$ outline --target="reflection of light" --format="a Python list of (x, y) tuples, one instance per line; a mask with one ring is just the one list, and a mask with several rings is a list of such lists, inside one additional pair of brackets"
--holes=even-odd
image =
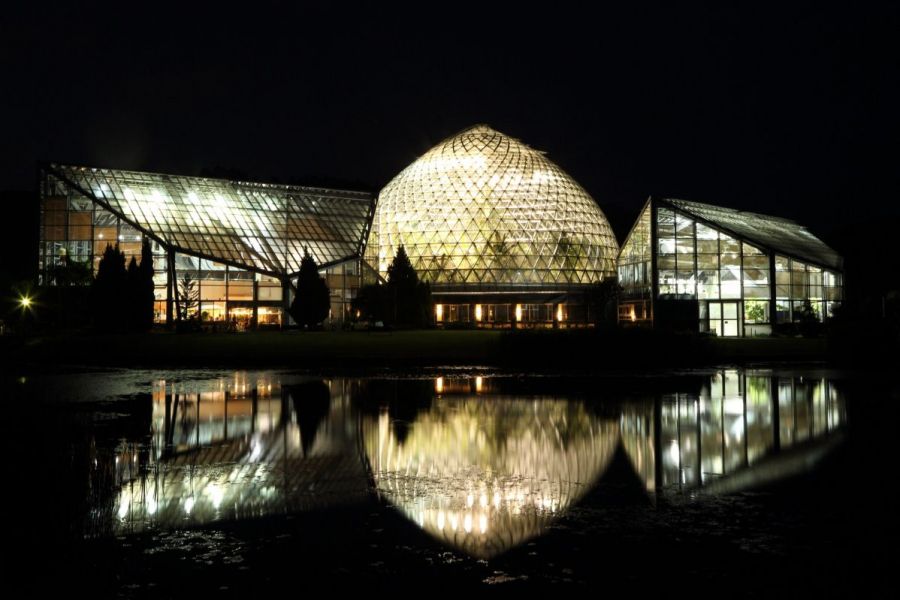
[(464, 518), (464, 529), (466, 533), (471, 533), (472, 527), (472, 515), (470, 514), (466, 514)]
[(636, 315), (635, 308), (636, 307), (632, 306), (630, 312), (630, 320), (633, 322), (637, 321), (636, 320)]
[(672, 464), (678, 464), (680, 456), (679, 453), (679, 446), (677, 440), (672, 440), (671, 444), (669, 448), (669, 458)]
[(739, 397), (724, 398), (723, 405), (723, 409), (726, 414), (733, 415), (742, 415), (744, 411), (743, 399)]
[(208, 493), (212, 501), (214, 508), (218, 510), (224, 497), (224, 492), (222, 488), (216, 483), (212, 483), (209, 488)]
[(130, 506), (130, 499), (127, 497), (123, 497), (119, 506), (118, 515), (120, 519), (124, 519), (128, 513)]
[(482, 319), (482, 305), (480, 304), (476, 304), (475, 307), (475, 319), (480, 322)]
[(483, 380), (481, 376), (477, 376), (475, 380), (475, 386), (476, 392), (482, 392)]
[(558, 306), (556, 315), (557, 321), (562, 322), (564, 319), (562, 304), (559, 304)]
[(445, 526), (445, 515), (444, 511), (440, 511), (438, 512), (437, 521), (437, 525), (440, 530), (443, 530)]
[(441, 394), (443, 391), (443, 379), (442, 377), (438, 377), (435, 381), (435, 389), (436, 393)]
[(487, 517), (484, 513), (479, 516), (479, 525), (480, 531), (483, 535), (486, 532), (487, 528)]
[(194, 497), (190, 497), (185, 500), (184, 505), (185, 513), (190, 514), (194, 506), (195, 502)]
[(515, 309), (515, 317), (516, 321), (521, 321), (522, 317), (522, 309), (521, 304), (516, 304)]

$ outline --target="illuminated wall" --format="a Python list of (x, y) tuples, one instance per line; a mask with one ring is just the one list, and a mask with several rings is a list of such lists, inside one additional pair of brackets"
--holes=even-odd
[(618, 244), (602, 211), (586, 191), (541, 152), (481, 124), (444, 140), (402, 171), (380, 193), (366, 251), (366, 261), (383, 276), (401, 244), (422, 279), (433, 283), (435, 291), (455, 289), (486, 291), (510, 288), (558, 289), (598, 282), (614, 273)]
[(76, 268), (93, 274), (108, 244), (117, 245), (127, 258), (140, 259), (142, 239), (152, 240), (155, 273), (156, 321), (165, 321), (169, 275), (168, 254), (172, 254), (175, 279), (180, 284), (187, 275), (195, 282), (198, 303), (189, 312), (205, 321), (227, 321), (243, 328), (252, 324), (277, 326), (283, 323), (284, 280), (295, 279), (303, 253), (308, 251), (318, 263), (331, 291), (332, 319), (339, 320), (348, 315), (350, 302), (360, 284), (358, 263), (374, 200), (368, 193), (295, 186), (239, 182), (151, 173), (48, 164), (41, 172), (40, 283), (59, 286), (60, 272)]
[(799, 224), (783, 219), (693, 202), (668, 199), (651, 199), (645, 206), (621, 250), (618, 262), (618, 274), (623, 290), (619, 307), (619, 320), (623, 323), (651, 322), (654, 318), (654, 303), (658, 301), (687, 301), (696, 303), (695, 317), (700, 330), (726, 336), (770, 334), (774, 325), (801, 321), (806, 302), (819, 321), (831, 316), (843, 298), (841, 257)]

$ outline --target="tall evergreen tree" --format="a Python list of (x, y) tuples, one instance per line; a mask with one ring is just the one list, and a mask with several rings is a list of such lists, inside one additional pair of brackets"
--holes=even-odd
[(128, 330), (137, 330), (140, 316), (139, 304), (140, 292), (139, 267), (136, 259), (133, 255), (128, 264), (126, 280), (126, 302), (124, 312)]
[(199, 290), (197, 286), (197, 282), (190, 272), (185, 272), (182, 279), (179, 283), (179, 299), (180, 313), (178, 316), (179, 321), (194, 319), (198, 317), (197, 310), (199, 307)]
[(123, 330), (127, 325), (127, 309), (128, 301), (127, 274), (124, 254), (118, 250), (118, 246), (108, 244), (98, 265), (97, 273), (92, 286), (92, 299), (95, 327), (104, 331)]
[(330, 294), (325, 280), (319, 276), (317, 264), (307, 251), (302, 260), (297, 285), (296, 294), (290, 308), (291, 315), (296, 322), (303, 327), (312, 329), (320, 324), (328, 317), (330, 306)]
[(396, 256), (388, 268), (388, 274), (386, 286), (386, 293), (389, 304), (388, 318), (395, 326), (424, 327), (430, 325), (431, 303), (430, 285), (426, 282), (421, 282), (406, 253), (405, 248), (401, 245), (398, 249)]

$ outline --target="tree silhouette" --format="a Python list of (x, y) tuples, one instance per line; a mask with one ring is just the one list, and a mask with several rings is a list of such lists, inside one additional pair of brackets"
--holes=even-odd
[(146, 331), (152, 327), (154, 320), (155, 291), (153, 258), (151, 245), (149, 239), (144, 238), (142, 246), (138, 288), (136, 294), (136, 300), (138, 307), (135, 312), (137, 316), (135, 326), (137, 330)]
[(290, 308), (291, 315), (298, 324), (309, 329), (313, 329), (322, 323), (328, 316), (330, 308), (330, 294), (326, 282), (318, 273), (317, 264), (307, 251), (302, 259), (298, 279), (296, 294)]
[(421, 282), (415, 270), (410, 261), (403, 245), (398, 248), (396, 256), (388, 268), (388, 276), (385, 290), (390, 307), (388, 319), (393, 325), (402, 326), (423, 327), (429, 325), (431, 321), (431, 296), (430, 285), (426, 282)]
[(196, 318), (196, 310), (199, 306), (199, 291), (196, 280), (193, 277), (190, 272), (185, 272), (182, 279), (179, 283), (179, 291), (178, 289), (180, 309), (179, 320), (184, 320)]
[(94, 324), (96, 328), (106, 331), (123, 330), (127, 324), (126, 312), (128, 303), (127, 284), (127, 274), (124, 254), (118, 250), (118, 246), (108, 244), (98, 265), (97, 274), (92, 285), (92, 303), (94, 314)]

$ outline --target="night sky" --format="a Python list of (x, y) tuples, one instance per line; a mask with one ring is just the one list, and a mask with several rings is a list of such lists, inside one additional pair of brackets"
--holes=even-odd
[(260, 180), (339, 184), (377, 191), (405, 166), (443, 138), (476, 123), (485, 123), (545, 152), (588, 190), (608, 215), (619, 237), (623, 238), (649, 194), (679, 197), (794, 218), (822, 232), (840, 223), (898, 215), (898, 55), (899, 10), (874, 6), (865, 11), (823, 10), (818, 3), (772, 12), (719, 6), (698, 11), (644, 4), (579, 12), (556, 2), (488, 10), (483, 5), (419, 3), (415, 12), (343, 5), (339, 10), (299, 9), (285, 5), (234, 11), (218, 6), (165, 10), (157, 2), (124, 12), (121, 3), (105, 8), (6, 8), (0, 23), (3, 133), (0, 190), (33, 190), (37, 160), (191, 174), (226, 168)]

